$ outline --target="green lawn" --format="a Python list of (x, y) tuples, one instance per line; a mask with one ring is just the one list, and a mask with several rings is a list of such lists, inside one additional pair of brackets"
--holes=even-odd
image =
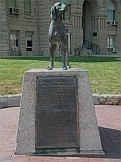
[[(84, 57), (79, 57), (75, 56), (77, 57), (71, 57), (69, 58), (71, 67), (74, 68), (82, 68), (87, 69), (89, 73), (92, 91), (93, 93), (106, 94), (121, 94), (121, 58), (100, 57), (88, 57), (90, 56)], [(43, 68), (45, 69), (49, 63), (49, 58), (41, 57), (30, 57), (32, 58), (22, 57), (11, 58), (13, 57), (4, 59), (0, 59), (0, 95), (16, 94), (21, 93), (21, 91), (23, 76), (24, 72), (33, 68)], [(61, 58), (56, 58), (55, 63), (55, 68), (61, 67)]]

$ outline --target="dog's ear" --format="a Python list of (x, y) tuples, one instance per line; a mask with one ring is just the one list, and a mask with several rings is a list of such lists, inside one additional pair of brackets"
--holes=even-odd
[(51, 15), (51, 20), (56, 20), (57, 16), (57, 14), (56, 7), (54, 5), (52, 8), (51, 6), (50, 17)]

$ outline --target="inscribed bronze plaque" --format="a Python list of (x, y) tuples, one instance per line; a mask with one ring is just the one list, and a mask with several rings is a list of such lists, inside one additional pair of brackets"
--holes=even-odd
[(44, 77), (39, 75), (36, 79), (36, 118), (35, 122), (36, 134), (36, 150), (42, 149), (57, 148), (78, 148), (79, 146), (78, 136), (77, 109), (77, 78), (74, 76), (66, 76), (52, 77), (48, 76)]

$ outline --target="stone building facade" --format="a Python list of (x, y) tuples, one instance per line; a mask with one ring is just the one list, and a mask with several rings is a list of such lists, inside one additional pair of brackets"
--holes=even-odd
[[(69, 49), (69, 53), (72, 55), (78, 54), (77, 48), (83, 54), (83, 48), (88, 48), (88, 50), (96, 51), (95, 49), (100, 50), (100, 53), (106, 53), (113, 54), (111, 53), (120, 54), (121, 50), (121, 0), (59, 0), (68, 4), (69, 8), (66, 14), (65, 27), (66, 25), (68, 39)], [(59, 1), (55, 0), (0, 0), (0, 56), (49, 56), (48, 43), (48, 30), (50, 22), (50, 9), (53, 4)]]

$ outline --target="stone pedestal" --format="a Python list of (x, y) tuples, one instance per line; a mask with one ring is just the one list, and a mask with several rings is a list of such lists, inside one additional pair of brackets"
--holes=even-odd
[(31, 154), (38, 153), (43, 154), (43, 152), (49, 154), (63, 155), (94, 154), (103, 154), (99, 132), (97, 123), (93, 101), (92, 96), (90, 89), (90, 84), (87, 70), (81, 69), (73, 69), (67, 70), (55, 69), (51, 71), (44, 69), (33, 69), (25, 72), (24, 77), (22, 95), (20, 109), (20, 114), (18, 127), (17, 140), (16, 154)]

